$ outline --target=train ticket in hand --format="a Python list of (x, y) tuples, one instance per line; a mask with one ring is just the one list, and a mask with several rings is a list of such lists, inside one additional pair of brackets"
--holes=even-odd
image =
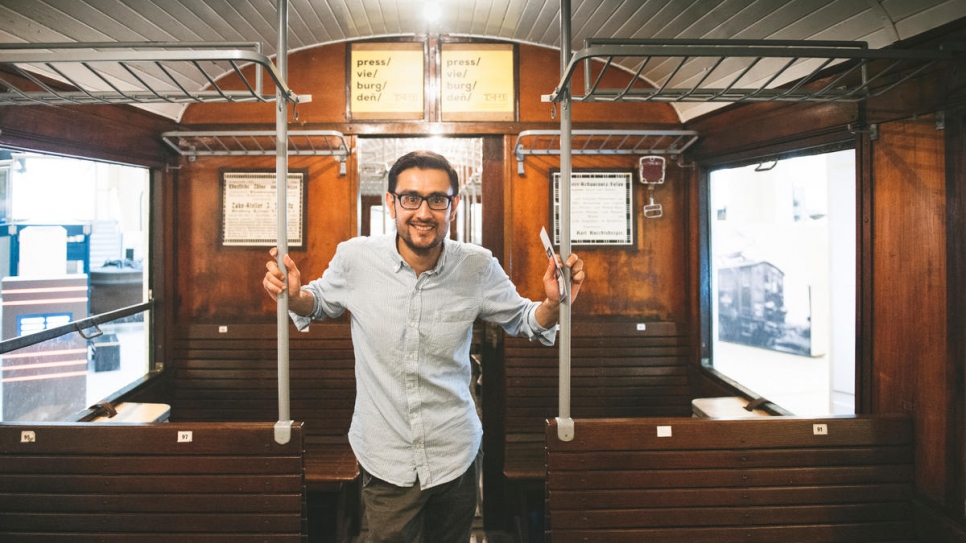
[(559, 289), (560, 301), (566, 301), (570, 298), (568, 294), (569, 290), (564, 277), (563, 269), (555, 254), (553, 247), (545, 227), (541, 227), (540, 237), (542, 242), (547, 256), (555, 265), (557, 269), (557, 277)]

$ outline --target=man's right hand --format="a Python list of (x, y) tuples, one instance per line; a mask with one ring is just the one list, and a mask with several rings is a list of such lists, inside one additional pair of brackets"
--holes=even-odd
[(311, 312), (314, 307), (314, 299), (311, 294), (302, 291), (301, 286), (300, 272), (294, 262), (288, 254), (284, 255), (283, 262), (287, 272), (287, 281), (277, 262), (278, 250), (274, 246), (269, 252), (273, 259), (266, 263), (267, 271), (263, 280), (263, 286), (272, 298), (277, 301), (279, 295), (287, 290), (289, 301), (289, 309), (297, 314), (306, 315)]

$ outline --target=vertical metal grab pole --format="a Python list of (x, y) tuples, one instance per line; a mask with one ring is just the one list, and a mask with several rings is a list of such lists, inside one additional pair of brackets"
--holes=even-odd
[[(288, 213), (287, 196), (288, 162), (287, 98), (281, 88), (276, 88), (276, 162), (277, 236), (278, 264), (283, 274), (288, 274), (282, 259), (288, 252)], [(288, 297), (286, 291), (277, 297), (278, 357), (278, 421), (275, 427), (275, 440), (282, 445), (290, 440), (291, 423), (289, 385), (289, 352)], [(287, 0), (277, 0), (278, 26), (278, 45), (276, 53), (276, 62), (282, 82), (287, 86), (287, 32), (288, 10)]]
[[(571, 155), (572, 137), (571, 84), (568, 79), (566, 86), (561, 90), (560, 111), (560, 172), (560, 256), (565, 259), (571, 254), (571, 172), (572, 168)], [(571, 414), (571, 306), (569, 299), (564, 299), (560, 305), (559, 322), (560, 327), (559, 364), (559, 400), (558, 437), (563, 441), (571, 441), (574, 435)], [(570, 0), (560, 0), (561, 53), (561, 78), (565, 72), (571, 55), (571, 13)], [(564, 267), (565, 281), (570, 282), (570, 269)]]

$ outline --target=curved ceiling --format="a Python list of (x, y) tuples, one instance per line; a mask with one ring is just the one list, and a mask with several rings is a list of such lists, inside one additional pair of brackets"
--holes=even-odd
[[(571, 46), (576, 52), (586, 38), (737, 39), (825, 40), (866, 41), (871, 48), (882, 48), (966, 16), (966, 0), (571, 0)], [(178, 42), (246, 41), (262, 43), (265, 54), (274, 55), (277, 42), (276, 2), (269, 0), (0, 0), (0, 42), (13, 43), (139, 41)], [(422, 35), (456, 35), (499, 39), (560, 49), (560, 8), (557, 0), (289, 0), (288, 41), (290, 52), (333, 42), (379, 37)], [(682, 122), (720, 105), (674, 103)], [(186, 104), (146, 106), (172, 119), (179, 120)], [(554, 90), (557, 82), (547, 82), (547, 94)], [(645, 70), (641, 76), (652, 81), (657, 79)], [(435, 12), (436, 20), (427, 19), (427, 10)], [(626, 69), (634, 70), (633, 60), (627, 60)]]

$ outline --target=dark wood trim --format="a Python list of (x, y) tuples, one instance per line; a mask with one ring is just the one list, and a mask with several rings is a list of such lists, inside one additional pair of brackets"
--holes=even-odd
[(157, 168), (163, 168), (173, 154), (160, 139), (159, 133), (177, 128), (175, 122), (132, 106), (11, 106), (0, 108), (0, 146), (12, 148)]
[(861, 414), (872, 413), (873, 399), (872, 395), (874, 388), (873, 383), (874, 291), (874, 248), (873, 237), (874, 215), (874, 200), (871, 142), (867, 134), (856, 138), (856, 179), (858, 191), (856, 202), (856, 235), (857, 267), (856, 272), (857, 290), (855, 375), (856, 381), (855, 412)]
[(945, 141), (946, 153), (946, 193), (947, 317), (947, 342), (946, 381), (951, 389), (947, 433), (946, 465), (948, 469), (946, 503), (957, 508), (966, 507), (966, 153), (966, 109), (946, 113)]
[(739, 163), (748, 163), (765, 158), (785, 158), (799, 154), (813, 153), (814, 149), (837, 144), (853, 139), (848, 127), (859, 121), (859, 112), (856, 104), (840, 103), (801, 103), (791, 104), (761, 103), (726, 109), (717, 114), (702, 118), (689, 124), (688, 128), (698, 132), (701, 137), (688, 153), (687, 158), (703, 165), (719, 167)]

